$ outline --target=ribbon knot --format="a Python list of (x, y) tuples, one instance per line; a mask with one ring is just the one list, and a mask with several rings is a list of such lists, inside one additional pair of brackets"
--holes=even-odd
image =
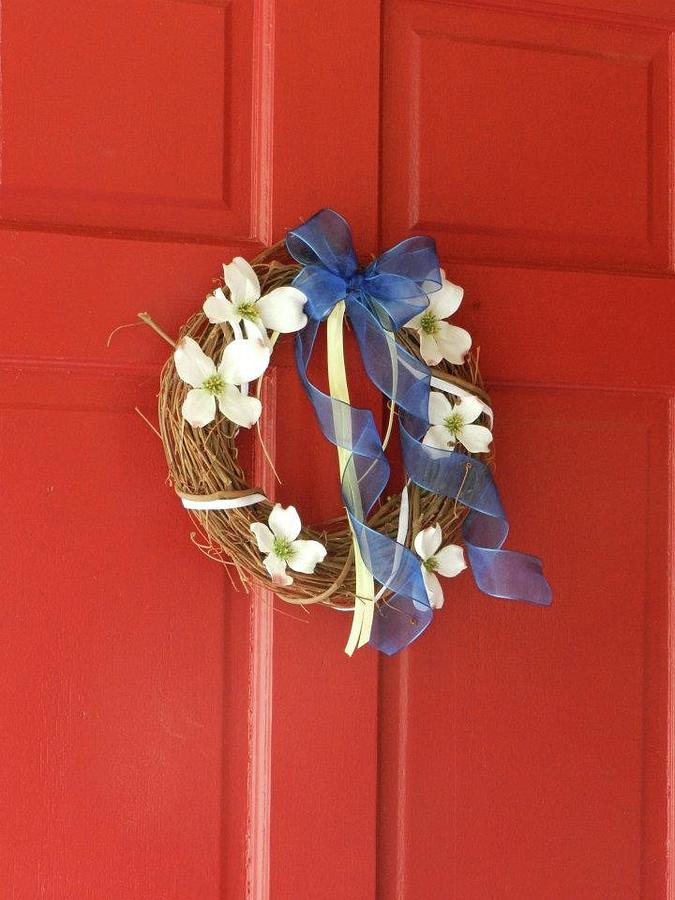
[(355, 254), (350, 226), (337, 212), (324, 208), (300, 227), (289, 232), (286, 239), (288, 251), (304, 268), (294, 280), (294, 285), (308, 297), (304, 312), (315, 321), (324, 321), (338, 302), (345, 298), (349, 317), (353, 318), (356, 306), (363, 306), (387, 331), (395, 331), (428, 306), (428, 294), (439, 289), (442, 283), (434, 239), (424, 236), (415, 236), (401, 242), (361, 269)]
[(363, 270), (357, 269), (348, 279), (346, 283), (347, 289), (347, 296), (360, 293), (363, 291), (366, 280)]

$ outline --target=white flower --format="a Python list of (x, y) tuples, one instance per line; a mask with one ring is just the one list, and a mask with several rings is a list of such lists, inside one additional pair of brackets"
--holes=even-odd
[(427, 365), (437, 365), (443, 358), (455, 365), (462, 364), (472, 342), (471, 336), (466, 330), (443, 321), (458, 309), (463, 297), (463, 289), (447, 280), (444, 271), (441, 269), (442, 283), (441, 288), (429, 294), (429, 307), (409, 321), (405, 326), (418, 332), (420, 343), (420, 352)]
[(174, 351), (174, 361), (178, 376), (192, 388), (188, 393), (182, 407), (182, 416), (194, 427), (202, 427), (213, 421), (216, 415), (216, 401), (223, 415), (238, 425), (249, 428), (256, 423), (261, 413), (261, 403), (257, 398), (246, 396), (237, 386), (258, 378), (268, 366), (270, 357), (269, 349), (259, 340), (244, 339), (232, 341), (225, 347), (221, 361), (218, 366), (202, 350), (198, 343), (189, 337), (183, 337)]
[(443, 606), (444, 596), (437, 574), (447, 577), (454, 577), (466, 568), (462, 546), (451, 544), (439, 550), (442, 540), (442, 531), (440, 526), (436, 524), (421, 531), (416, 535), (414, 542), (415, 550), (422, 560), (421, 570), (431, 607), (438, 610)]
[(295, 571), (309, 574), (313, 573), (317, 564), (323, 561), (326, 555), (326, 548), (316, 540), (297, 540), (301, 530), (301, 521), (294, 506), (283, 508), (278, 502), (271, 511), (268, 519), (269, 527), (262, 523), (251, 523), (250, 528), (255, 536), (259, 550), (266, 554), (263, 564), (269, 573), (275, 585), (291, 585), (294, 579), (285, 573), (287, 566)]
[(243, 322), (249, 336), (251, 336), (250, 324), (266, 335), (266, 329), (282, 333), (288, 333), (297, 331), (304, 327), (307, 321), (303, 308), (307, 298), (300, 290), (291, 286), (278, 287), (262, 297), (260, 286), (256, 273), (247, 261), (240, 257), (235, 257), (231, 263), (223, 266), (224, 280), (229, 290), (229, 300), (220, 287), (207, 297), (203, 305), (204, 312), (212, 323), (236, 323)]
[(428, 415), (431, 426), (424, 436), (423, 444), (445, 450), (452, 450), (456, 443), (461, 443), (471, 453), (486, 453), (493, 438), (490, 430), (485, 426), (473, 424), (483, 412), (483, 406), (474, 396), (466, 397), (453, 405), (445, 394), (431, 390), (429, 397)]

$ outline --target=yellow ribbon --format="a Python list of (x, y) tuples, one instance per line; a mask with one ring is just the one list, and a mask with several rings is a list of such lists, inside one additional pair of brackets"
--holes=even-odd
[[(344, 653), (350, 656), (369, 641), (373, 622), (375, 589), (373, 577), (364, 561), (355, 535), (352, 530), (355, 563), (356, 597), (351, 629)], [(340, 301), (334, 307), (327, 320), (327, 358), (329, 390), (331, 397), (349, 405), (350, 400), (348, 390), (344, 354), (343, 328), (345, 311), (345, 301)], [(352, 501), (352, 508), (359, 519), (364, 519), (356, 472), (350, 451), (343, 447), (337, 446), (341, 480)], [(334, 409), (335, 434), (343, 443), (351, 444), (351, 419), (349, 407), (335, 404)]]

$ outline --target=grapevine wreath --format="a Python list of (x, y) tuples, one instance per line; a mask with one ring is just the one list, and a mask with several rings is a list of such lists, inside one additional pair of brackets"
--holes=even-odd
[[(552, 597), (538, 558), (502, 549), (508, 526), (492, 476), (492, 411), (466, 331), (446, 321), (459, 307), (463, 293), (440, 269), (433, 240), (425, 235), (408, 238), (363, 267), (358, 264), (348, 223), (333, 210), (323, 209), (249, 263), (239, 257), (223, 267), (224, 279), (185, 325), (161, 376), (158, 407), (160, 430), (173, 486), (200, 529), (206, 554), (236, 568), (242, 582), (270, 587), (282, 601), (305, 606), (316, 603), (354, 612), (346, 652), (369, 643), (387, 654), (396, 653), (421, 634), (443, 603), (442, 582), (470, 566), (479, 589), (490, 595), (548, 605)], [(345, 516), (331, 523), (303, 526), (295, 508), (275, 504), (249, 482), (236, 456), (239, 429), (256, 427), (262, 411), (259, 391), (280, 333), (294, 333), (297, 370), (325, 436), (337, 449)], [(350, 406), (343, 352), (343, 329), (347, 321), (355, 335), (367, 375), (388, 400), (389, 419), (381, 437), (371, 411)], [(402, 492), (383, 498), (390, 472), (386, 452), (396, 417), (406, 479)], [(321, 328), (326, 327), (329, 394), (312, 384), (307, 369)], [(140, 318), (172, 342), (145, 312)]]

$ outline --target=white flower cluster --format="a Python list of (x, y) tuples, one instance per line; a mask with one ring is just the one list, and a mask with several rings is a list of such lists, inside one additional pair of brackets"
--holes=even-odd
[(439, 610), (444, 604), (444, 595), (441, 585), (437, 576), (454, 577), (466, 568), (462, 546), (451, 544), (440, 549), (442, 541), (442, 529), (438, 524), (425, 528), (416, 535), (414, 542), (414, 548), (421, 560), (421, 570), (425, 586), (431, 607)]
[[(450, 324), (444, 320), (457, 311), (463, 298), (463, 289), (447, 280), (441, 268), (442, 285), (440, 289), (429, 294), (429, 304), (427, 308), (408, 322), (405, 327), (418, 332), (421, 356), (429, 366), (436, 366), (444, 359), (455, 365), (462, 365), (472, 344), (471, 335), (462, 328)], [(486, 453), (493, 438), (490, 430), (486, 426), (474, 424), (484, 410), (483, 406), (476, 398), (466, 397), (453, 403), (446, 395), (436, 391), (430, 391), (428, 415), (430, 426), (423, 440), (424, 444), (444, 450), (452, 450), (459, 442), (471, 453)]]
[(301, 521), (294, 505), (284, 508), (277, 502), (270, 513), (267, 524), (255, 522), (250, 525), (250, 530), (254, 534), (259, 550), (265, 555), (263, 563), (275, 585), (287, 586), (293, 583), (293, 578), (286, 573), (287, 567), (297, 572), (312, 574), (316, 565), (324, 560), (327, 550), (319, 541), (298, 539), (302, 529)]
[[(459, 307), (463, 298), (463, 289), (447, 280), (442, 269), (442, 287), (429, 295), (429, 306), (407, 323), (406, 327), (418, 332), (421, 356), (429, 366), (436, 366), (444, 359), (455, 365), (462, 365), (472, 344), (471, 336), (467, 331), (446, 321)], [(451, 452), (459, 443), (471, 453), (486, 453), (492, 440), (491, 430), (483, 425), (475, 424), (485, 410), (484, 405), (475, 397), (467, 396), (451, 401), (445, 393), (433, 390), (429, 394), (428, 417), (430, 426), (424, 436), (423, 444)], [(443, 606), (444, 596), (438, 576), (454, 577), (466, 568), (462, 546), (451, 544), (442, 548), (442, 530), (438, 523), (419, 532), (414, 539), (414, 548), (421, 560), (421, 570), (431, 607), (438, 610)]]
[[(236, 256), (231, 263), (223, 266), (224, 282), (229, 292), (229, 298), (220, 287), (207, 297), (203, 305), (203, 311), (211, 323), (230, 326), (232, 336), (218, 364), (206, 355), (196, 341), (189, 337), (182, 338), (173, 354), (178, 376), (191, 387), (181, 408), (183, 417), (193, 427), (204, 427), (215, 419), (217, 407), (235, 425), (250, 428), (257, 422), (262, 411), (260, 399), (248, 395), (247, 385), (261, 376), (269, 365), (273, 345), (268, 332), (289, 333), (302, 329), (308, 320), (303, 310), (307, 297), (293, 286), (279, 287), (262, 296), (258, 278), (250, 263)], [(265, 555), (263, 563), (275, 585), (286, 586), (294, 582), (285, 569), (311, 574), (326, 555), (326, 549), (319, 541), (299, 539), (302, 524), (294, 506), (285, 508), (276, 503), (269, 516), (268, 525), (253, 522), (251, 530), (260, 550)]]
[(271, 353), (271, 344), (268, 332), (290, 333), (302, 329), (308, 320), (302, 310), (307, 298), (302, 292), (291, 286), (278, 287), (262, 297), (257, 275), (248, 262), (236, 256), (232, 262), (223, 266), (225, 284), (229, 290), (229, 300), (220, 287), (205, 299), (203, 309), (210, 322), (229, 325), (234, 339), (226, 346), (219, 365), (207, 356), (193, 338), (185, 337), (179, 343), (173, 356), (178, 376), (191, 387), (182, 406), (182, 415), (192, 427), (203, 427), (214, 421), (217, 406), (222, 414), (237, 425), (250, 428), (259, 420), (262, 405), (256, 397), (248, 396), (247, 385), (261, 376), (268, 367)]
[[(222, 267), (229, 298), (220, 287), (206, 298), (202, 308), (211, 323), (229, 326), (232, 334), (218, 364), (206, 355), (195, 340), (185, 336), (177, 346), (173, 357), (177, 373), (190, 387), (182, 407), (182, 415), (191, 426), (198, 428), (208, 425), (215, 419), (217, 410), (238, 426), (251, 428), (261, 416), (261, 400), (248, 394), (248, 384), (261, 377), (269, 365), (272, 348), (269, 332), (290, 333), (302, 329), (308, 320), (303, 310), (307, 297), (293, 286), (279, 287), (262, 296), (258, 278), (251, 265), (239, 256)], [(272, 582), (282, 587), (294, 583), (286, 569), (311, 574), (326, 556), (326, 548), (319, 541), (298, 539), (302, 528), (295, 506), (283, 507), (277, 503), (270, 513), (267, 525), (255, 521), (250, 527)], [(444, 321), (460, 307), (464, 289), (448, 282), (442, 269), (442, 287), (429, 295), (429, 306), (405, 325), (419, 334), (421, 356), (428, 365), (435, 366), (443, 359), (460, 366), (473, 343), (467, 331)], [(466, 395), (451, 402), (445, 393), (433, 390), (429, 394), (429, 426), (422, 443), (443, 450), (453, 450), (458, 443), (473, 453), (486, 453), (493, 437), (488, 427), (475, 424), (486, 408), (477, 398)], [(421, 560), (421, 571), (431, 606), (439, 610), (443, 604), (443, 592), (437, 576), (453, 577), (466, 568), (462, 547), (451, 544), (441, 549), (442, 531), (437, 524), (418, 533), (413, 545)]]

